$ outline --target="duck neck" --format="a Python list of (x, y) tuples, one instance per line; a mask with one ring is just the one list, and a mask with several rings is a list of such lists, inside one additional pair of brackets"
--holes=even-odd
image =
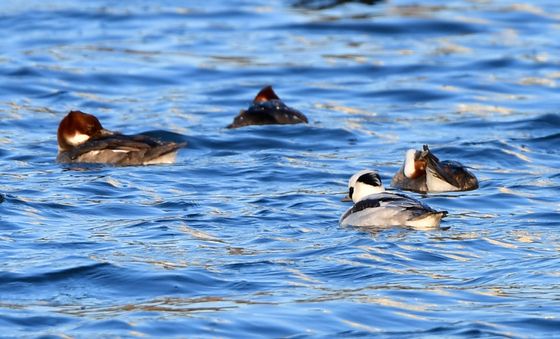
[(415, 163), (415, 157), (416, 151), (412, 149), (411, 149), (406, 152), (406, 153), (404, 165), (404, 175), (409, 178), (413, 178), (415, 175), (416, 170)]

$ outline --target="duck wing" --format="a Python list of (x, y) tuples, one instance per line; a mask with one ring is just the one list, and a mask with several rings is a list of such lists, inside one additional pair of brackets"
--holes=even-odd
[(425, 209), (432, 210), (430, 207), (417, 200), (400, 193), (394, 193), (385, 192), (381, 193), (370, 195), (355, 203), (353, 207), (346, 211), (342, 218), (343, 219), (349, 215), (370, 208), (388, 207), (391, 208), (400, 208), (409, 210), (420, 209)]
[(440, 161), (429, 149), (427, 145), (424, 145), (424, 150), (421, 155), (426, 161), (426, 166), (435, 177), (446, 182), (455, 187), (461, 190), (470, 190), (478, 188), (478, 180), (471, 172), (466, 169), (466, 167), (459, 162), (450, 160)]
[[(131, 136), (121, 135), (110, 135), (91, 139), (85, 143), (66, 152), (59, 161), (66, 162), (71, 162), (82, 157), (87, 157), (90, 152), (98, 152), (97, 161), (117, 164), (122, 163), (133, 164), (141, 164), (150, 161), (168, 153), (175, 151), (187, 144), (185, 143), (163, 142), (145, 135), (135, 135)], [(107, 159), (100, 155), (106, 153)]]
[(463, 167), (460, 163), (453, 161), (440, 161), (429, 149), (427, 145), (424, 145), (424, 149), (421, 156), (426, 162), (426, 169), (430, 171), (435, 177), (448, 183), (453, 186), (458, 188), (462, 187), (460, 183), (460, 171)]
[(368, 209), (372, 209), (370, 216), (373, 216), (380, 224), (393, 223), (396, 225), (408, 225), (409, 222), (422, 219), (429, 215), (441, 215), (442, 218), (448, 213), (445, 211), (438, 211), (428, 206), (420, 201), (406, 195), (398, 193), (385, 192), (371, 195), (359, 201), (343, 215), (340, 219), (342, 221), (354, 214)]
[(441, 161), (439, 168), (438, 175), (442, 176), (450, 183), (454, 186), (466, 190), (474, 189), (478, 188), (478, 181), (474, 175), (469, 171), (460, 163), (456, 161)]

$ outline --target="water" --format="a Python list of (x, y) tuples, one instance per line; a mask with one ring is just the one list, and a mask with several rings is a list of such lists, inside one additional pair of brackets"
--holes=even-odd
[[(0, 20), (3, 29), (0, 62), (0, 190), (6, 199), (0, 206), (0, 328), (6, 337), (176, 336), (215, 337), (330, 337), (334, 336), (427, 337), (552, 337), (560, 334), (560, 204), (558, 199), (560, 179), (559, 49), (560, 5), (552, 0), (524, 4), (509, 0), (485, 1), (338, 1), (185, 1), (32, 1), (2, 1)], [(419, 196), (433, 207), (450, 211), (441, 230), (425, 232), (400, 229), (372, 230), (338, 227), (338, 218), (349, 205), (340, 201), (350, 174), (367, 167), (379, 170), (386, 185), (399, 166), (406, 150), (427, 143), (440, 158), (459, 160), (471, 167), (482, 184), (477, 191)], [(189, 143), (174, 165), (138, 167), (77, 166), (56, 164), (56, 129), (61, 118), (72, 108), (96, 114), (107, 128), (128, 133), (165, 129)], [(252, 127), (230, 131), (224, 128), (265, 84), (272, 84), (287, 104), (307, 114), (310, 125)]]

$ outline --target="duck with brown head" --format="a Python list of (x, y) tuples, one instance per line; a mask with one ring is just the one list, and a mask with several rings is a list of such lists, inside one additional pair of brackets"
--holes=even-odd
[(59, 152), (62, 151), (67, 151), (86, 142), (91, 138), (114, 135), (114, 133), (103, 128), (98, 119), (93, 115), (81, 112), (82, 111), (70, 111), (61, 121), (57, 132), (57, 136)]
[(145, 135), (126, 135), (106, 130), (94, 115), (78, 111), (71, 111), (60, 122), (57, 133), (58, 145), (58, 152), (57, 161), (64, 163), (99, 163), (119, 165), (141, 165), (167, 163), (174, 163), (178, 149), (186, 145), (186, 143), (165, 142)]
[(256, 95), (250, 107), (246, 110), (242, 110), (234, 119), (234, 121), (226, 128), (236, 128), (253, 125), (284, 124), (289, 124), (308, 123), (307, 117), (302, 113), (297, 110), (286, 105), (283, 102), (275, 93), (271, 86), (266, 86)]

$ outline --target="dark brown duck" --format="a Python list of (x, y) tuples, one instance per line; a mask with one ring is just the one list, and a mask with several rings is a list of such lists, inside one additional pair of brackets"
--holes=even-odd
[(241, 110), (238, 116), (234, 117), (234, 121), (226, 128), (237, 128), (245, 126), (256, 125), (281, 124), (289, 124), (308, 123), (306, 116), (297, 110), (285, 105), (281, 99), (276, 94), (270, 85), (262, 89), (255, 97), (251, 106), (246, 110)]

